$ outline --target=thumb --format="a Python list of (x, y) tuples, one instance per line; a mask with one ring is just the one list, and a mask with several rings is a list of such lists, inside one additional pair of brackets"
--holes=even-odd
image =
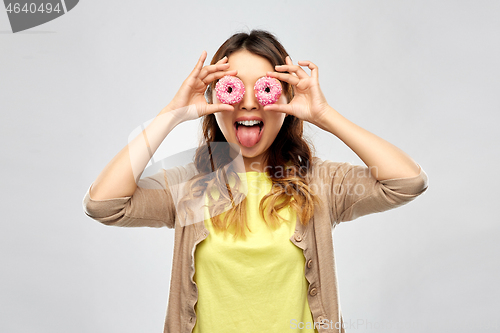
[(293, 111), (292, 107), (288, 104), (270, 104), (265, 106), (264, 106), (263, 110), (265, 111), (276, 112), (280, 112), (288, 114), (293, 115)]
[(234, 106), (227, 104), (219, 103), (221, 104), (207, 104), (203, 111), (202, 109), (202, 114), (199, 116), (204, 116), (210, 114), (212, 114), (218, 112), (226, 111), (233, 112), (234, 110)]

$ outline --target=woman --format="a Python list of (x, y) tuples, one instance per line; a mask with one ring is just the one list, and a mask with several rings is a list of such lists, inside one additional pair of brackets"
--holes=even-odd
[[(106, 167), (89, 188), (84, 199), (84, 208), (87, 215), (107, 225), (163, 227), (175, 228), (175, 240), (169, 300), (164, 332), (281, 332), (299, 329), (303, 332), (344, 332), (339, 301), (331, 230), (342, 221), (350, 221), (367, 214), (385, 211), (408, 203), (427, 189), (428, 179), (422, 168), (400, 149), (346, 119), (328, 104), (319, 86), (317, 66), (309, 61), (300, 61), (295, 65), (277, 39), (267, 31), (255, 30), (250, 33), (233, 34), (216, 52), (210, 65), (203, 66), (206, 56), (204, 51), (195, 67), (172, 100), (140, 135), (122, 150)], [(203, 117), (203, 140), (192, 163), (159, 172), (151, 177), (139, 178), (152, 155), (171, 130), (179, 123)], [(312, 155), (310, 146), (303, 138), (303, 121), (307, 121), (338, 137), (362, 159), (366, 166), (322, 160)], [(216, 95), (215, 84), (225, 76), (238, 77), (246, 88), (241, 100), (232, 104), (222, 103)], [(254, 91), (257, 79), (268, 77), (279, 80), (283, 92), (275, 104), (261, 105)], [(232, 149), (217, 148), (215, 142), (224, 142), (240, 151), (244, 164), (243, 170), (232, 167)], [(201, 219), (193, 218), (192, 202), (201, 197), (206, 206)], [(309, 76), (301, 66), (311, 69)], [(184, 186), (182, 191), (176, 190), (179, 184)]]

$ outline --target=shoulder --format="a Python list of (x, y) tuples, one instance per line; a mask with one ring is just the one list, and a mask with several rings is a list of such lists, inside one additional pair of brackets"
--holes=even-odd
[(189, 180), (199, 173), (193, 161), (191, 163), (182, 166), (178, 166), (164, 170), (165, 177), (167, 178), (169, 185), (180, 184), (185, 182)]
[(355, 166), (348, 162), (340, 162), (328, 160), (324, 160), (316, 156), (311, 159), (311, 165), (309, 169), (309, 173), (312, 181), (330, 181), (336, 177), (343, 177), (352, 170)]

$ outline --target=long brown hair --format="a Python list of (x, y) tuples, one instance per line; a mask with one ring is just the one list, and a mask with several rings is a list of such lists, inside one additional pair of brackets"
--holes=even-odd
[[(273, 143), (265, 153), (264, 158), (266, 162), (266, 172), (273, 185), (271, 191), (262, 198), (259, 207), (260, 214), (269, 227), (277, 227), (283, 219), (278, 213), (281, 209), (289, 206), (295, 210), (302, 224), (307, 225), (314, 212), (314, 206), (320, 204), (319, 198), (313, 194), (309, 187), (308, 177), (312, 159), (312, 145), (303, 136), (303, 121), (289, 114), (284, 120), (283, 124)], [(230, 162), (229, 158), (231, 146), (227, 144), (217, 146), (217, 142), (227, 142), (218, 125), (214, 114), (204, 116), (202, 123), (202, 136), (199, 147), (196, 152), (194, 162), (200, 174), (193, 180), (191, 185), (192, 193), (214, 188), (218, 189), (219, 198), (215, 198), (207, 191), (211, 219), (214, 229), (226, 232), (232, 230), (235, 238), (240, 237), (245, 238), (245, 228), (249, 229), (246, 216), (246, 201), (241, 192), (241, 183), (237, 174), (232, 168), (227, 169), (227, 175), (223, 167)], [(289, 55), (274, 35), (264, 30), (253, 30), (249, 33), (236, 33), (224, 42), (217, 51), (211, 61), (213, 65), (225, 56), (229, 57), (232, 53), (244, 49), (269, 61), (272, 66), (285, 64), (285, 58)], [(283, 92), (289, 103), (294, 96), (293, 87), (286, 82), (281, 81)], [(205, 95), (208, 103), (213, 103), (212, 94), (215, 88), (216, 80), (207, 87)], [(235, 185), (229, 188), (228, 179), (235, 180)], [(189, 200), (194, 196), (191, 194), (182, 200)], [(212, 172), (212, 177), (206, 176)], [(223, 211), (225, 216), (221, 218)], [(266, 216), (270, 217), (269, 222)]]

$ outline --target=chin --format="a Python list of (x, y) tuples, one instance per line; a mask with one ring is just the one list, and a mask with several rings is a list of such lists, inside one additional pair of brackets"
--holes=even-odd
[(239, 146), (243, 157), (248, 158), (255, 158), (264, 155), (269, 148), (270, 147), (265, 147), (264, 145), (260, 146), (261, 145), (257, 144), (253, 147), (250, 147), (250, 148), (240, 145)]

